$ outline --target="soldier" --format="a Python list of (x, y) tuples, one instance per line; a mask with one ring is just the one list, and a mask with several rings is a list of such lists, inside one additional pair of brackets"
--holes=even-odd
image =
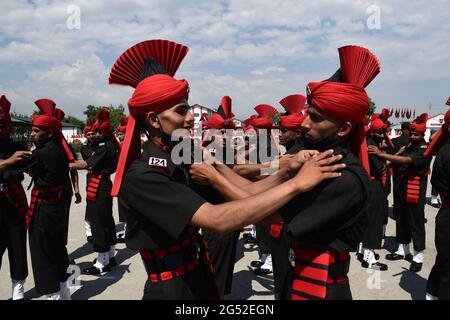
[(23, 162), (17, 170), (10, 170), (6, 174), (13, 175), (19, 172), (30, 172), (34, 185), (32, 191), (30, 204), (26, 219), (26, 224), (29, 229), (29, 242), (36, 293), (47, 295), (47, 300), (70, 300), (70, 291), (66, 282), (67, 278), (68, 256), (66, 246), (66, 225), (67, 195), (64, 191), (68, 184), (69, 170), (69, 162), (75, 160), (61, 131), (62, 112), (57, 109), (55, 103), (48, 99), (41, 99), (35, 102), (41, 113), (32, 117), (32, 131), (30, 137), (36, 148), (29, 159)]
[[(389, 161), (400, 166), (398, 170), (399, 174), (398, 190), (398, 210), (396, 220), (396, 239), (399, 246), (397, 251), (386, 256), (386, 260), (406, 260), (411, 261), (410, 271), (417, 272), (421, 270), (424, 259), (425, 241), (425, 215), (424, 210), (426, 199), (427, 177), (429, 172), (430, 160), (424, 156), (427, 146), (424, 137), (426, 129), (426, 123), (428, 119), (428, 114), (424, 113), (411, 124), (410, 133), (410, 143), (401, 156), (384, 153), (374, 146), (369, 147), (369, 153), (374, 155), (383, 160)], [(414, 256), (412, 257), (408, 246), (412, 239), (414, 247)]]
[[(343, 166), (328, 166), (340, 157), (329, 157), (331, 152), (324, 153), (305, 163), (295, 177), (269, 191), (242, 201), (236, 201), (215, 205), (208, 203), (193, 190), (189, 172), (184, 164), (175, 164), (170, 151), (178, 144), (170, 138), (176, 129), (183, 129), (190, 144), (189, 132), (194, 124), (187, 102), (189, 89), (187, 80), (177, 80), (172, 77), (186, 54), (188, 48), (162, 39), (140, 43), (127, 50), (119, 59), (120, 63), (115, 64), (110, 75), (110, 83), (128, 85), (136, 88), (128, 104), (130, 112), (128, 127), (113, 187), (113, 195), (119, 194), (119, 210), (125, 210), (127, 215), (126, 243), (129, 248), (139, 250), (148, 274), (144, 292), (144, 299), (205, 299), (218, 297), (213, 274), (205, 244), (197, 229), (204, 228), (221, 233), (228, 233), (265, 218), (300, 192), (310, 188), (323, 179), (340, 175), (329, 171), (338, 170)], [(140, 158), (140, 128), (149, 136), (149, 143), (144, 146), (143, 154)], [(124, 74), (136, 65), (144, 72), (125, 79)], [(148, 56), (142, 59), (132, 53), (137, 50), (146, 52)], [(286, 178), (286, 173), (280, 173), (268, 181)], [(163, 66), (156, 58), (159, 54), (167, 58)], [(228, 199), (234, 188), (230, 188), (223, 196)], [(175, 53), (168, 54), (168, 49), (175, 49)], [(181, 57), (176, 61), (172, 57)]]
[(28, 208), (25, 192), (22, 186), (21, 182), (24, 178), (22, 173), (5, 180), (4, 175), (8, 169), (12, 167), (19, 162), (29, 157), (32, 152), (25, 151), (24, 147), (12, 141), (10, 136), (12, 127), (10, 112), (10, 103), (3, 94), (0, 98), (0, 268), (3, 254), (7, 248), (8, 253), (12, 283), (12, 300), (19, 300), (24, 299), (24, 284), (28, 274), (26, 243), (26, 234), (25, 219)]
[(437, 253), (435, 263), (431, 271), (428, 279), (426, 291), (428, 299), (450, 300), (450, 110), (445, 113), (444, 122), (439, 132), (425, 153), (425, 156), (430, 157), (436, 155), (432, 173), (431, 182), (433, 186), (441, 196), (442, 205), (436, 217), (435, 232), (435, 242)]
[[(95, 138), (95, 133), (92, 128), (95, 121), (91, 118), (88, 118), (88, 124), (85, 126), (83, 131), (86, 138), (86, 143), (82, 145), (80, 151), (83, 161), (87, 161), (94, 153), (97, 149), (98, 145)], [(91, 221), (90, 215), (91, 216), (95, 210), (95, 206), (92, 205), (92, 202), (86, 199), (85, 220), (85, 229), (86, 237), (88, 242), (92, 242), (92, 233), (90, 221)], [(86, 177), (86, 193), (91, 177), (90, 171), (88, 171)]]
[(120, 149), (120, 145), (113, 134), (109, 118), (109, 110), (106, 108), (102, 108), (99, 113), (92, 129), (96, 134), (96, 138), (98, 147), (91, 156), (86, 161), (82, 160), (70, 164), (71, 169), (82, 170), (89, 170), (90, 178), (87, 188), (87, 202), (91, 202), (90, 205), (92, 212), (89, 217), (92, 230), (94, 252), (98, 253), (97, 257), (94, 261), (93, 265), (83, 270), (84, 274), (98, 275), (109, 271), (111, 267), (115, 266), (117, 263), (115, 259), (115, 246), (117, 242), (115, 226), (112, 207), (113, 203), (111, 195), (112, 182), (109, 176), (115, 172), (117, 164), (117, 154)]

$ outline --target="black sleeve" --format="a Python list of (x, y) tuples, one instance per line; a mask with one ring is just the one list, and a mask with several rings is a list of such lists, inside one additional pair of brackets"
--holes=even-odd
[(95, 170), (99, 170), (98, 166), (102, 163), (102, 162), (108, 155), (108, 149), (106, 144), (97, 149), (92, 155), (89, 159), (86, 160), (86, 162), (90, 168), (94, 169)]
[(344, 170), (342, 176), (333, 180), (329, 180), (322, 183), (312, 191), (299, 195), (279, 210), (286, 222), (289, 230), (294, 238), (298, 238), (317, 230), (331, 223), (336, 222), (336, 230), (349, 219), (356, 215), (364, 200), (364, 196), (360, 180), (351, 172)]
[[(373, 175), (377, 176), (379, 175), (379, 171), (382, 170), (385, 165), (385, 163), (377, 157), (371, 154), (369, 156), (369, 163), (372, 177)], [(376, 172), (372, 172), (372, 170), (376, 170)]]
[(143, 173), (137, 174), (131, 173), (131, 177), (127, 176), (125, 181), (126, 187), (123, 191), (126, 201), (130, 207), (140, 215), (169, 234), (175, 239), (179, 237), (183, 231), (190, 222), (195, 213), (206, 201), (194, 191), (185, 185), (172, 180), (166, 172), (150, 169)]
[(425, 153), (426, 149), (427, 148), (417, 147), (412, 150), (412, 152), (407, 156), (411, 157), (413, 162), (412, 165), (417, 168), (421, 170), (428, 166), (430, 159), (424, 156), (424, 151)]
[(22, 161), (21, 161), (11, 168), (6, 170), (6, 171), (3, 175), (4, 179), (7, 180), (13, 179), (17, 176), (22, 174), (25, 172), (30, 172), (32, 175), (34, 170), (37, 170), (39, 162), (40, 156), (39, 157), (39, 152), (35, 151), (34, 151), (30, 157)]

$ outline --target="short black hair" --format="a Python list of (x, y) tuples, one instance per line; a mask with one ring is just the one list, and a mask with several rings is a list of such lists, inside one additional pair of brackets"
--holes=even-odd
[(409, 130), (411, 126), (410, 122), (403, 122), (401, 125), (401, 129), (402, 131), (407, 130)]

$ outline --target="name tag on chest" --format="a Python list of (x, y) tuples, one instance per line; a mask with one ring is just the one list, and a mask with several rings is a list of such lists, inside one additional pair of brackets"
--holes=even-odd
[(167, 159), (158, 158), (152, 157), (150, 157), (149, 160), (148, 164), (149, 166), (158, 167), (166, 168), (167, 166)]

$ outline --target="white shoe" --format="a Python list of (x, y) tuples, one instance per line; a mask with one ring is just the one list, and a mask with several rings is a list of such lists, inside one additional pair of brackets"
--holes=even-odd
[(426, 300), (430, 301), (431, 300), (439, 300), (438, 297), (432, 295), (428, 293), (426, 293)]
[(57, 292), (47, 295), (47, 300), (62, 300), (61, 294), (59, 290), (58, 292)]
[(25, 280), (12, 280), (12, 300), (23, 300), (24, 298), (24, 286)]

